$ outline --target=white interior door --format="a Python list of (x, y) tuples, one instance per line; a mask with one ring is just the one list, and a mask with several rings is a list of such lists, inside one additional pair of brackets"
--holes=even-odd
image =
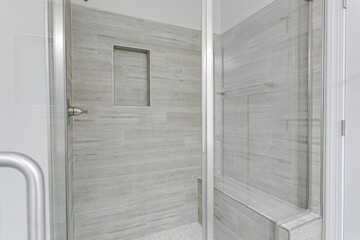
[(345, 141), (345, 208), (344, 231), (344, 240), (358, 240), (360, 237), (360, 175), (360, 124), (360, 0), (348, 0), (346, 32), (346, 106), (346, 115), (347, 127)]

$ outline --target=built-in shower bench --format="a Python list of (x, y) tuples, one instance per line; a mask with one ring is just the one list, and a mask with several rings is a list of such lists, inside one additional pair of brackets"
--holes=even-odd
[[(318, 216), (310, 213), (306, 210), (290, 204), (255, 188), (241, 183), (232, 181), (231, 179), (217, 176), (214, 182), (214, 210), (215, 232), (215, 239), (220, 240), (273, 240), (277, 239), (286, 240), (290, 239), (291, 231), (301, 229), (309, 223), (315, 223), (319, 218)], [(202, 181), (199, 177), (198, 181), (199, 197), (199, 220), (201, 223), (201, 185)]]

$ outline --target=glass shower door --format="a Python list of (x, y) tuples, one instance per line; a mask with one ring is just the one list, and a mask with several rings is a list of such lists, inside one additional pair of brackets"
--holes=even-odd
[[(27, 203), (27, 188), (34, 186), (34, 182), (27, 186), (24, 176), (20, 172), (7, 168), (1, 168), (0, 173), (0, 239), (10, 239), (15, 240), (32, 239), (34, 231), (33, 226), (38, 227), (42, 223), (27, 216), (27, 212), (33, 212), (36, 208), (37, 213), (42, 213), (41, 209), (45, 207), (46, 227), (46, 239), (51, 239), (51, 233), (56, 233), (55, 229), (49, 230), (50, 222), (62, 229), (62, 239), (66, 236), (65, 223), (65, 158), (61, 159), (56, 169), (49, 159), (51, 158), (50, 149), (51, 136), (49, 114), (50, 110), (49, 88), (52, 80), (49, 76), (50, 64), (50, 42), (55, 39), (61, 38), (61, 31), (50, 24), (54, 23), (51, 14), (56, 13), (60, 15), (64, 13), (60, 8), (56, 11), (49, 11), (50, 1), (2, 0), (0, 4), (0, 109), (1, 114), (0, 127), (0, 152), (16, 152), (24, 154), (35, 160), (43, 172), (45, 183), (45, 200), (46, 206), (32, 206), (36, 201)], [(52, 197), (57, 195), (52, 188), (52, 184), (58, 184), (59, 188), (58, 194), (64, 198), (57, 198), (55, 205)], [(53, 221), (52, 215), (55, 208), (59, 209), (60, 215)], [(58, 36), (53, 38), (48, 29), (57, 30)], [(61, 176), (55, 180), (52, 170)], [(57, 78), (59, 87), (65, 79)], [(62, 48), (57, 48), (57, 52), (61, 53)], [(42, 198), (38, 195), (37, 201)], [(60, 154), (64, 152), (63, 147)]]
[(309, 90), (309, 5), (308, 1), (286, 0), (269, 1), (261, 5), (249, 1), (238, 6), (231, 1), (224, 0), (221, 6), (221, 32), (214, 37), (215, 74), (214, 79), (215, 130), (214, 135), (215, 160), (214, 169), (214, 234), (216, 240), (230, 239), (237, 240), (249, 239), (253, 240), (278, 239), (278, 226), (295, 216), (305, 212), (309, 205), (309, 154), (310, 150), (309, 131), (310, 127)]

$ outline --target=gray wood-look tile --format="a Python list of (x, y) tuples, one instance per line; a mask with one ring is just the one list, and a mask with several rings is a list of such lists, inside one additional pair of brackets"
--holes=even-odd
[[(74, 118), (74, 147), (75, 167), (74, 171), (75, 191), (75, 236), (77, 240), (134, 239), (197, 221), (197, 179), (201, 174), (201, 33), (197, 31), (123, 16), (72, 5), (73, 83), (73, 97), (74, 105), (87, 109), (90, 113)], [(112, 76), (112, 49), (114, 44), (118, 45), (151, 50), (151, 108), (114, 106), (114, 88)]]
[[(66, 173), (67, 179), (67, 233), (69, 240), (75, 240), (74, 230), (75, 232), (74, 209), (74, 171), (73, 134), (73, 129), (74, 125), (73, 118), (67, 116), (67, 175)], [(70, 107), (73, 103), (73, 93), (72, 95), (73, 87), (73, 81), (72, 77), (73, 73), (72, 68), (72, 58), (73, 60), (72, 52), (72, 48), (71, 9), (71, 0), (65, 0), (65, 16), (66, 56), (66, 97), (67, 103)]]
[(214, 208), (215, 222), (215, 239), (224, 240), (268, 240), (275, 240), (275, 224), (268, 219), (255, 212), (250, 209), (245, 205), (233, 199), (219, 191), (215, 189), (215, 196), (214, 194), (215, 204)]
[(322, 183), (322, 170), (323, 166), (322, 149), (323, 143), (322, 128), (323, 118), (322, 120), (323, 104), (323, 67), (322, 52), (324, 44), (322, 35), (324, 26), (323, 9), (324, 0), (314, 1), (312, 5), (313, 12), (312, 31), (312, 108), (312, 143), (311, 154), (312, 162), (310, 175), (311, 179), (310, 206), (313, 213), (322, 216), (323, 212), (322, 208), (323, 204), (323, 200), (322, 196), (323, 192)]

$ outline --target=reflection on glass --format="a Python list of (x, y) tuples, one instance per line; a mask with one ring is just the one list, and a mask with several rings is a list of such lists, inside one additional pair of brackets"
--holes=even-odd
[(215, 56), (215, 185), (215, 236), (216, 240), (227, 239), (256, 239), (262, 240), (275, 238), (275, 223), (280, 222), (303, 211), (308, 208), (309, 188), (308, 184), (309, 166), (308, 123), (308, 23), (309, 16), (308, 3), (304, 1), (278, 0), (269, 5), (216, 37), (214, 46)]

